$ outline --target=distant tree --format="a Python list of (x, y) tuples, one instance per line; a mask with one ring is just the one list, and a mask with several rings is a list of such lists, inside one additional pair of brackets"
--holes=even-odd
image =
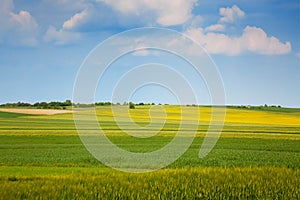
[(48, 107), (48, 103), (46, 102), (40, 102), (39, 104), (39, 108), (40, 107), (44, 109), (47, 109)]
[(65, 103), (65, 106), (71, 106), (72, 104), (71, 100), (67, 99), (64, 103)]
[(135, 104), (131, 102), (129, 104), (129, 108), (131, 109), (135, 109)]
[(105, 106), (109, 106), (113, 104), (110, 102), (105, 102), (104, 104)]
[(95, 105), (98, 106), (104, 106), (104, 102), (96, 102)]

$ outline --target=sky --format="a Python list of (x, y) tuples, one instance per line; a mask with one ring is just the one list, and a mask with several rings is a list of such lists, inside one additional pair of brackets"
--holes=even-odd
[[(250, 1), (244, 0), (235, 1), (229, 0), (166, 0), (162, 1), (146, 0), (1, 0), (0, 8), (0, 103), (15, 102), (22, 101), (32, 103), (39, 101), (63, 101), (67, 99), (72, 99), (74, 85), (79, 70), (89, 53), (100, 43), (112, 36), (132, 29), (146, 27), (155, 27), (171, 29), (179, 32), (190, 38), (207, 52), (220, 74), (224, 86), (227, 105), (279, 105), (287, 107), (300, 107), (300, 0), (254, 0)], [(198, 98), (197, 102), (186, 100), (182, 102), (175, 99), (179, 96), (169, 89), (158, 84), (146, 85), (135, 90), (127, 100), (137, 102), (210, 104), (210, 95), (205, 86), (204, 79), (197, 81), (192, 71), (187, 64), (167, 54), (146, 53), (142, 50), (137, 53), (121, 59), (111, 65), (111, 69), (107, 71), (95, 94), (95, 101), (110, 101), (113, 88), (126, 72), (139, 65), (155, 62), (171, 66), (189, 80)], [(115, 100), (121, 102), (125, 99), (120, 97)], [(175, 75), (172, 81), (177, 82)], [(142, 74), (145, 78), (149, 74)]]

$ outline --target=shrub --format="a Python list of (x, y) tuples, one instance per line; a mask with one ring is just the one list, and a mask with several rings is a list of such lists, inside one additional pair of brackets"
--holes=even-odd
[(131, 102), (129, 104), (129, 108), (131, 109), (135, 109), (135, 104)]

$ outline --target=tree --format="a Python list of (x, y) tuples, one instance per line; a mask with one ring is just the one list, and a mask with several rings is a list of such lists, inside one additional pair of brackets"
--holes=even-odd
[(129, 109), (135, 109), (135, 104), (131, 102), (129, 104)]
[(71, 100), (67, 99), (65, 102), (66, 107), (67, 106), (71, 106), (72, 104)]

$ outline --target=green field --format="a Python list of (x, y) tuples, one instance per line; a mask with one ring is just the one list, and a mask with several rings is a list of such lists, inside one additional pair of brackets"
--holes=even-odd
[[(196, 131), (196, 136), (191, 146), (180, 158), (170, 165), (158, 171), (147, 173), (124, 173), (107, 167), (94, 158), (86, 149), (82, 143), (76, 131), (72, 114), (42, 115), (31, 115), (0, 112), (0, 199), (96, 199), (195, 199), (251, 199), (255, 198), (264, 199), (300, 199), (300, 109), (275, 108), (269, 109), (244, 109), (233, 107), (227, 109), (226, 121), (220, 138), (215, 147), (206, 158), (199, 159), (198, 154), (209, 124), (211, 115), (211, 107), (200, 107), (200, 124)], [(171, 141), (179, 128), (180, 121), (185, 124), (187, 136), (189, 131), (188, 124), (194, 123), (198, 107), (182, 107), (190, 114), (188, 119), (180, 120), (180, 106), (164, 105), (167, 114), (166, 121), (163, 127), (156, 136), (149, 138), (135, 138), (127, 135), (116, 124), (109, 106), (97, 106), (97, 115), (100, 124), (105, 133), (113, 143), (126, 150), (134, 152), (150, 152), (163, 147)], [(130, 110), (130, 115), (136, 123), (143, 127), (150, 123), (149, 106), (136, 106), (135, 110)], [(116, 107), (116, 115), (122, 116), (124, 107)], [(127, 131), (138, 131), (123, 121)]]

